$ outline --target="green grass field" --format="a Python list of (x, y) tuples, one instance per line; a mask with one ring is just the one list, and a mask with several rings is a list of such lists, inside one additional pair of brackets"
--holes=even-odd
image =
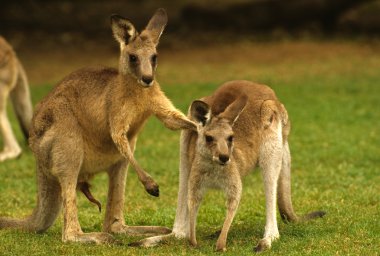
[[(192, 100), (211, 93), (222, 81), (234, 79), (248, 79), (270, 85), (287, 108), (292, 122), (290, 141), (292, 156), (293, 203), (298, 214), (321, 209), (328, 213), (324, 218), (301, 224), (284, 224), (279, 220), (280, 238), (265, 255), (380, 255), (380, 249), (380, 78), (380, 45), (343, 42), (294, 42), (292, 43), (252, 44), (248, 43), (195, 50), (188, 49), (174, 54), (167, 50), (160, 56), (162, 60), (158, 69), (160, 83), (166, 93), (181, 110), (185, 111)], [(126, 245), (140, 237), (117, 236), (124, 245), (102, 245), (62, 244), (61, 239), (62, 215), (45, 234), (33, 234), (9, 230), (0, 230), (0, 255), (214, 255), (216, 239), (208, 236), (221, 228), (225, 214), (223, 194), (217, 191), (210, 191), (202, 204), (198, 219), (198, 236), (199, 248), (191, 248), (187, 242), (174, 240), (155, 248), (130, 248)], [(140, 136), (137, 145), (136, 158), (160, 185), (160, 198), (153, 198), (144, 191), (133, 170), (130, 170), (127, 182), (125, 213), (126, 222), (130, 225), (162, 225), (171, 227), (175, 216), (178, 177), (179, 143), (179, 132), (168, 131), (153, 117), (147, 124)], [(263, 235), (265, 220), (263, 185), (260, 173), (256, 170), (246, 177), (240, 206), (229, 233), (226, 255), (251, 255), (256, 244)], [(30, 150), (24, 145), (24, 153), (19, 159), (0, 163), (0, 216), (25, 216), (31, 212), (35, 204), (36, 191), (34, 159)], [(79, 193), (78, 202), (80, 223), (85, 232), (101, 231), (103, 215)], [(106, 206), (107, 176), (101, 173), (93, 181), (92, 193)], [(52, 85), (32, 84), (33, 102), (37, 102), (51, 89)], [(23, 140), (13, 114), (9, 111), (18, 139)]]

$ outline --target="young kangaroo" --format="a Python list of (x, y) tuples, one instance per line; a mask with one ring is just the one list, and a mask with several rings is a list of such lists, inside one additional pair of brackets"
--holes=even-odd
[(15, 158), (21, 154), (21, 149), (17, 142), (14, 134), (13, 134), (9, 120), (7, 116), (7, 100), (9, 95), (10, 97), (17, 117), (23, 132), (26, 139), (28, 138), (28, 132), (32, 118), (33, 111), (27, 78), (22, 65), (12, 48), (3, 37), (0, 36), (0, 131), (2, 135), (4, 144), (4, 149), (0, 153), (0, 162), (9, 159)]
[(192, 245), (196, 246), (196, 216), (204, 193), (207, 188), (216, 188), (224, 190), (227, 200), (227, 214), (219, 237), (216, 246), (216, 250), (225, 251), (228, 232), (236, 212), (240, 200), (242, 189), (241, 179), (258, 165), (262, 170), (265, 190), (266, 204), (266, 223), (264, 236), (254, 250), (259, 252), (271, 247), (272, 241), (279, 238), (276, 216), (276, 195), (280, 214), (284, 221), (300, 221), (323, 216), (325, 212), (317, 211), (299, 218), (294, 212), (291, 199), (290, 166), (291, 161), (289, 148), (287, 139), (290, 131), (290, 122), (285, 108), (278, 100), (274, 92), (269, 87), (245, 81), (232, 81), (224, 84), (210, 96), (194, 101), (189, 109), (189, 116), (198, 123), (197, 131), (183, 131), (181, 137), (181, 144), (180, 175), (177, 210), (174, 226), (172, 234), (147, 238), (134, 244), (141, 246), (152, 246), (173, 235), (179, 238), (188, 237)]
[[(64, 223), (62, 237), (63, 241), (104, 243), (114, 240), (109, 233), (148, 234), (171, 232), (167, 228), (151, 226), (147, 227), (132, 227), (125, 224), (123, 212), (125, 187), (128, 163), (130, 163), (148, 192), (157, 197), (159, 193), (158, 186), (154, 181), (140, 166), (133, 155), (138, 134), (149, 116), (156, 115), (169, 129), (196, 129), (196, 125), (174, 107), (161, 90), (154, 76), (157, 65), (157, 57), (156, 46), (167, 22), (166, 10), (158, 9), (142, 32), (138, 34), (133, 25), (127, 20), (117, 15), (111, 16), (111, 25), (114, 36), (120, 45), (121, 52), (118, 70), (110, 68), (86, 68), (75, 72), (65, 78), (37, 105), (30, 132), (30, 145), (36, 158), (38, 187), (37, 206), (31, 216), (20, 220), (16, 219), (0, 218), (0, 228), (18, 228), (34, 232), (43, 232), (51, 226), (59, 213), (62, 204), (64, 213)], [(109, 186), (105, 217), (102, 233), (83, 233), (78, 220), (76, 200), (76, 188), (87, 189), (83, 186), (93, 175), (106, 170), (109, 177)]]

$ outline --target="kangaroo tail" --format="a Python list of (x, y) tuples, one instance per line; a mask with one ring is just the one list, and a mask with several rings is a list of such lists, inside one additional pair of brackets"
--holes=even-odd
[(285, 209), (280, 209), (280, 213), (281, 217), (284, 222), (302, 222), (310, 220), (317, 218), (322, 218), (327, 213), (324, 211), (317, 211), (311, 212), (301, 216), (296, 215), (294, 212), (290, 212), (283, 210)]
[(310, 220), (316, 218), (320, 218), (327, 214), (326, 213), (325, 211), (315, 211), (304, 215), (301, 217), (301, 221), (305, 221)]
[(11, 91), (10, 95), (13, 106), (18, 120), (24, 135), (27, 140), (29, 136), (29, 130), (33, 114), (33, 110), (27, 77), (23, 68), (22, 64), (18, 61), (18, 73), (15, 88)]
[(287, 141), (285, 141), (284, 146), (282, 163), (282, 167), (278, 181), (277, 202), (281, 217), (284, 222), (294, 222), (305, 221), (319, 217), (323, 217), (326, 213), (323, 211), (317, 211), (306, 214), (302, 216), (298, 216), (295, 212), (293, 208), (291, 194), (291, 158), (290, 153), (289, 146)]
[(27, 231), (41, 233), (48, 229), (52, 225), (59, 214), (62, 203), (60, 192), (60, 187), (57, 181), (50, 179), (40, 171), (37, 171), (38, 184), (38, 188), (37, 205), (32, 214), (24, 219), (15, 219), (4, 217), (0, 217), (0, 229), (10, 228), (13, 229), (19, 229)]

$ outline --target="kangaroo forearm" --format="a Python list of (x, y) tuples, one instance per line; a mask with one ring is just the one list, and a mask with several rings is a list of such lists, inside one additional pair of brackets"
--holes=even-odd
[(185, 116), (185, 115), (178, 111), (169, 111), (166, 116), (160, 115), (158, 115), (158, 118), (163, 122), (166, 127), (172, 130), (185, 129), (196, 129), (196, 125)]
[(115, 140), (118, 149), (121, 154), (125, 157), (135, 170), (137, 174), (140, 181), (146, 177), (147, 175), (144, 170), (140, 166), (134, 157), (133, 153), (130, 146), (128, 139), (127, 140), (126, 136), (122, 136)]
[(112, 137), (118, 149), (122, 156), (124, 156), (132, 166), (133, 168), (136, 172), (138, 176), (138, 178), (145, 188), (148, 193), (154, 196), (158, 196), (159, 195), (159, 191), (158, 186), (148, 173), (144, 171), (144, 169), (140, 167), (140, 166), (136, 160), (133, 155), (133, 152), (131, 148), (130, 143), (126, 134), (127, 134), (128, 129), (125, 129), (125, 130), (122, 134), (112, 133)]

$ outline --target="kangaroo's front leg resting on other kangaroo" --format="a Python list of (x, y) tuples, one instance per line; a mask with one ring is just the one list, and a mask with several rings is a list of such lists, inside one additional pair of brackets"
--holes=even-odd
[(159, 187), (156, 182), (152, 179), (150, 175), (141, 168), (134, 157), (128, 138), (128, 129), (115, 129), (112, 133), (112, 137), (120, 152), (129, 162), (132, 166), (136, 172), (140, 181), (144, 186), (147, 192), (152, 195), (158, 197), (159, 195)]
[(158, 102), (154, 107), (154, 112), (158, 119), (159, 119), (163, 122), (166, 127), (173, 130), (184, 129), (189, 129), (196, 130), (196, 124), (189, 120), (184, 114), (174, 107), (172, 103), (163, 95)]

